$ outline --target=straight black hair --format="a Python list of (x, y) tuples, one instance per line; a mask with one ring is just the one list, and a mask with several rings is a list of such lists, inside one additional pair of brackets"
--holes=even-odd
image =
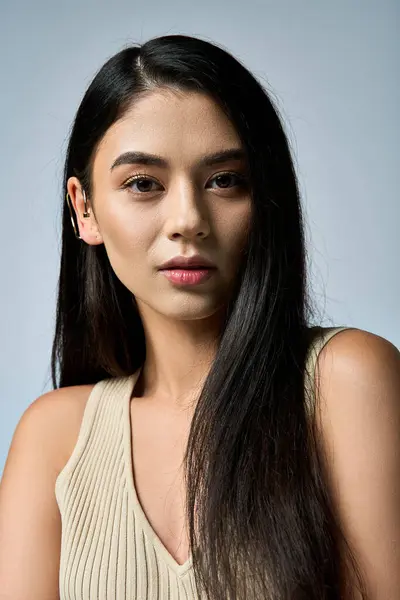
[(143, 364), (146, 354), (143, 326), (130, 291), (119, 280), (111, 267), (104, 245), (90, 246), (75, 238), (65, 197), (68, 177), (77, 176), (90, 199), (93, 191), (92, 168), (97, 146), (110, 126), (122, 117), (136, 100), (161, 88), (208, 95), (215, 100), (233, 124), (247, 153), (252, 200), (252, 224), (234, 295), (230, 300), (218, 350), (195, 408), (185, 458), (188, 526), (195, 579), (198, 591), (209, 599), (338, 600), (345, 591), (344, 563), (356, 573), (360, 589), (364, 587), (353, 554), (344, 537), (332, 504), (314, 413), (307, 414), (307, 404), (314, 396), (306, 385), (306, 355), (315, 329), (308, 326), (313, 310), (307, 277), (304, 225), (296, 175), (289, 145), (278, 111), (265, 89), (241, 62), (220, 46), (198, 38), (171, 34), (123, 49), (104, 64), (89, 86), (78, 109), (69, 140), (64, 172), (62, 250), (55, 332), (51, 365), (53, 388), (95, 382), (105, 378), (131, 374)]

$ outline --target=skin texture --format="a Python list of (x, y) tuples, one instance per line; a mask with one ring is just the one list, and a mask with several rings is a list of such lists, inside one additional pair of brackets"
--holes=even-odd
[[(146, 332), (147, 359), (131, 403), (132, 453), (137, 492), (145, 514), (161, 541), (181, 565), (187, 558), (188, 550), (183, 513), (183, 485), (180, 468), (196, 395), (215, 354), (222, 313), (232, 285), (250, 221), (251, 207), (249, 190), (222, 179), (228, 189), (219, 189), (215, 176), (226, 170), (245, 174), (246, 165), (237, 161), (206, 167), (198, 165), (204, 155), (241, 146), (235, 130), (214, 103), (203, 96), (162, 91), (144, 98), (106, 133), (93, 161), (94, 193), (89, 200), (90, 218), (83, 218), (84, 205), (80, 182), (75, 178), (68, 180), (68, 187), (84, 244), (104, 244), (116, 274), (136, 298)], [(345, 533), (364, 572), (369, 600), (398, 600), (400, 576), (400, 353), (390, 342), (365, 330), (346, 330), (333, 337), (320, 353), (316, 375), (321, 383), (316, 397), (322, 452), (326, 458), (330, 489)], [(57, 600), (61, 521), (54, 491), (55, 480), (75, 448), (84, 411), (92, 386), (86, 385), (53, 390), (33, 401), (23, 414), (13, 436), (0, 487), (0, 600)], [(214, 261), (217, 271), (212, 279), (195, 289), (178, 289), (156, 270), (162, 262), (179, 254), (189, 255), (197, 252)], [(121, 166), (111, 171), (111, 165), (120, 154), (131, 150), (155, 153), (169, 160), (169, 168), (139, 165)], [(154, 181), (133, 184), (131, 190), (121, 188), (125, 180), (137, 173), (144, 173)], [(350, 573), (345, 574), (350, 587), (344, 599), (357, 598)]]

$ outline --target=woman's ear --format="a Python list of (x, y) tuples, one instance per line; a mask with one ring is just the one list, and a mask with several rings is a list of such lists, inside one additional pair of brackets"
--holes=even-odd
[(71, 204), (75, 212), (76, 220), (78, 225), (80, 238), (90, 245), (98, 245), (104, 242), (95, 217), (92, 208), (91, 203), (79, 181), (76, 177), (69, 177), (67, 184), (67, 191), (71, 200)]

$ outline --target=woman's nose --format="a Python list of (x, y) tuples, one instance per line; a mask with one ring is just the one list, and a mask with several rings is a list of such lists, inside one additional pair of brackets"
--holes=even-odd
[(175, 192), (174, 196), (168, 204), (166, 219), (166, 230), (167, 236), (171, 239), (175, 239), (180, 237), (184, 237), (189, 239), (204, 238), (208, 236), (210, 232), (209, 218), (207, 213), (207, 209), (199, 193), (192, 187), (182, 186), (180, 190)]

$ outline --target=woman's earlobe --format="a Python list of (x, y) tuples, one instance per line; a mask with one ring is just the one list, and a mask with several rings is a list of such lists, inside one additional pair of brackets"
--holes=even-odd
[[(88, 244), (91, 245), (99, 245), (103, 243), (103, 239), (101, 234), (98, 229), (97, 223), (92, 221), (80, 227), (80, 238)], [(94, 219), (90, 213), (89, 217), (83, 217), (86, 219), (91, 217)]]

